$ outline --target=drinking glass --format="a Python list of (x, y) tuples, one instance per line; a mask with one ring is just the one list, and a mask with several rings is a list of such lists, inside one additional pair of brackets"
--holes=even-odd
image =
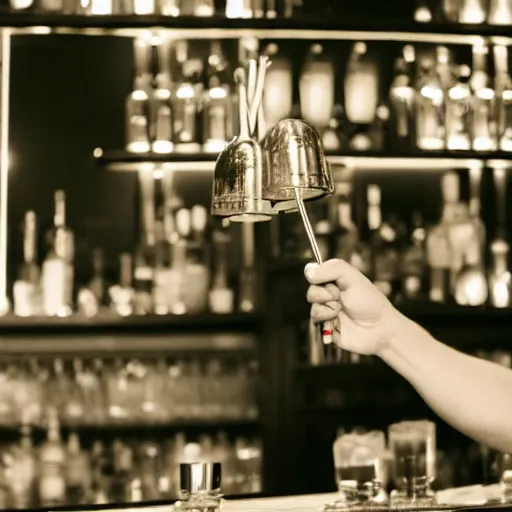
[(423, 506), (429, 506), (435, 502), (435, 495), (431, 490), (431, 485), (436, 475), (436, 432), (434, 423), (424, 420), (417, 421), (405, 421), (389, 425), (389, 448), (392, 453), (393, 459), (392, 469), (395, 489), (391, 494), (391, 506), (414, 503)]
[(366, 502), (375, 503), (382, 503), (387, 501), (387, 495), (384, 489), (387, 483), (385, 434), (381, 431), (370, 431), (361, 433), (357, 432), (339, 434), (334, 444), (333, 449), (336, 481), (339, 493), (339, 503), (346, 506), (355, 505)]

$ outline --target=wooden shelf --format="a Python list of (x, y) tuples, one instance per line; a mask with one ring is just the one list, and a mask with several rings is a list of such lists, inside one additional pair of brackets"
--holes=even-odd
[[(467, 169), (473, 167), (512, 167), (512, 152), (492, 152), (458, 151), (428, 152), (413, 151), (406, 153), (382, 152), (345, 152), (341, 154), (327, 153), (327, 158), (332, 165), (346, 166), (359, 170), (411, 171), (426, 170)], [(97, 165), (109, 171), (124, 172), (131, 172), (143, 170), (148, 170), (156, 172), (166, 171), (197, 172), (213, 172), (217, 154), (202, 153), (188, 154), (183, 153), (157, 154), (152, 153), (136, 154), (123, 151), (104, 151), (98, 148), (94, 153)]]
[[(251, 428), (259, 425), (259, 418), (253, 418), (227, 419), (220, 418), (216, 419), (184, 419), (169, 421), (130, 421), (125, 422), (119, 421), (114, 421), (103, 424), (93, 424), (78, 422), (63, 422), (60, 427), (67, 431), (95, 431), (115, 432), (122, 431), (128, 433), (129, 431), (138, 432), (146, 430), (170, 430), (177, 431), (183, 429), (217, 429), (234, 428), (238, 427), (243, 428)], [(19, 432), (21, 425), (0, 425), (0, 431), (5, 433), (14, 432)], [(45, 429), (45, 427), (40, 425), (33, 425), (36, 431)]]
[(389, 20), (345, 19), (330, 19), (326, 17), (305, 16), (293, 19), (228, 19), (223, 16), (205, 17), (174, 17), (155, 15), (144, 15), (136, 16), (128, 15), (94, 16), (14, 12), (4, 11), (0, 15), (0, 26), (13, 28), (15, 34), (77, 33), (91, 35), (107, 35), (134, 36), (150, 29), (172, 29), (175, 39), (238, 39), (242, 37), (255, 37), (261, 39), (343, 40), (405, 41), (413, 43), (456, 44), (471, 44), (485, 41), (512, 44), (509, 26), (472, 25), (439, 23), (419, 23), (412, 21), (397, 22)]
[(207, 331), (218, 332), (246, 332), (255, 330), (261, 319), (259, 315), (247, 313), (219, 314), (208, 313), (195, 315), (155, 315), (122, 317), (106, 310), (91, 318), (79, 315), (61, 318), (57, 317), (33, 317), (27, 318), (12, 316), (0, 317), (0, 336), (7, 334), (43, 333), (64, 331), (69, 332), (114, 332), (118, 333), (153, 332), (203, 332)]
[(33, 318), (5, 317), (0, 319), (0, 355), (12, 357), (24, 357), (87, 356), (107, 357), (136, 354), (157, 355), (177, 355), (195, 353), (229, 354), (255, 351), (258, 344), (258, 337), (263, 323), (260, 316), (255, 314), (244, 314), (216, 315), (212, 314), (173, 316), (149, 316), (119, 317), (107, 312), (92, 318), (82, 317), (78, 315), (66, 318)]

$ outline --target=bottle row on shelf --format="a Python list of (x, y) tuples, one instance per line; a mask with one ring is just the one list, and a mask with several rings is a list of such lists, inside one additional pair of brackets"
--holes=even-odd
[(11, 426), (22, 423), (40, 426), (44, 420), (44, 413), (49, 408), (55, 411), (63, 425), (88, 426), (168, 424), (174, 422), (190, 421), (255, 420), (258, 416), (258, 403), (257, 390), (258, 382), (257, 365), (255, 361), (242, 359), (191, 359), (169, 360), (162, 359), (68, 360), (57, 359), (47, 362), (34, 359), (14, 360), (0, 366), (0, 426)]
[[(107, 282), (104, 253), (100, 248), (93, 251), (92, 274), (88, 283), (80, 285), (75, 282), (75, 239), (73, 231), (66, 223), (65, 193), (61, 190), (55, 192), (55, 211), (53, 227), (45, 234), (48, 251), (40, 265), (37, 253), (37, 231), (36, 214), (32, 211), (26, 213), (23, 246), (23, 261), (13, 288), (13, 313), (20, 317), (51, 316), (66, 317), (77, 311), (87, 317), (92, 317), (108, 308), (115, 314), (123, 316), (156, 314), (161, 315), (199, 314), (208, 311), (219, 314), (228, 314), (237, 311), (248, 313), (254, 312), (256, 307), (256, 284), (254, 265), (254, 241), (250, 230), (242, 241), (241, 271), (235, 277), (230, 265), (238, 243), (233, 240), (228, 220), (211, 226), (205, 206), (195, 205), (190, 209), (184, 208), (182, 199), (174, 194), (170, 175), (155, 182), (152, 172), (140, 172), (141, 200), (141, 224), (143, 234), (134, 254), (125, 253), (120, 256), (119, 281), (112, 283)], [(157, 184), (162, 190), (156, 190)]]
[(512, 5), (506, 0), (417, 0), (414, 16), (415, 21), (425, 23), (433, 21), (437, 21), (453, 23), (472, 24), (508, 25), (512, 23)]
[(261, 471), (262, 454), (261, 441), (257, 438), (251, 440), (240, 437), (231, 441), (225, 433), (221, 432), (214, 438), (208, 435), (202, 435), (194, 442), (190, 442), (182, 432), (167, 440), (117, 439), (107, 444), (99, 440), (92, 440), (85, 450), (81, 445), (81, 440), (76, 433), (71, 433), (66, 441), (62, 439), (58, 419), (50, 413), (48, 420), (47, 437), (40, 445), (36, 446), (29, 426), (22, 425), (19, 442), (12, 444), (3, 443), (0, 447), (0, 506), (4, 509), (22, 509), (40, 507), (72, 506), (88, 504), (124, 503), (177, 498), (179, 491), (179, 463), (215, 460), (222, 463), (223, 491), (228, 494), (249, 494), (262, 492)]
[(206, 17), (219, 16), (224, 16), (228, 18), (275, 18), (279, 16), (289, 18), (296, 14), (302, 3), (302, 0), (253, 0), (123, 0), (10, 0), (10, 8), (15, 12), (28, 10), (43, 13), (59, 13), (72, 15), (160, 15), (173, 17), (184, 16)]
[[(409, 229), (404, 218), (400, 219), (395, 215), (383, 215), (381, 204), (383, 192), (379, 185), (371, 184), (366, 187), (366, 198), (353, 198), (351, 181), (339, 181), (334, 195), (318, 211), (314, 228), (323, 258), (342, 258), (349, 261), (367, 275), (384, 294), (394, 301), (406, 299), (426, 299), (438, 303), (454, 302), (461, 306), (478, 306), (489, 304), (497, 308), (511, 307), (511, 285), (509, 269), (509, 246), (506, 240), (505, 202), (506, 192), (506, 177), (504, 169), (494, 169), (498, 215), (494, 240), (488, 240), (481, 216), (481, 168), (471, 168), (469, 172), (469, 202), (461, 198), (460, 175), (452, 170), (442, 175), (442, 208), (438, 224), (426, 225), (420, 212), (414, 212)], [(295, 259), (302, 254), (306, 262), (313, 259), (311, 251), (300, 234), (294, 240), (293, 230), (284, 235), (285, 258)], [(352, 217), (352, 203), (363, 200), (366, 209), (365, 222), (356, 227)]]
[[(352, 47), (343, 76), (342, 91), (338, 92), (338, 59), (321, 44), (313, 44), (307, 53), (298, 80), (298, 98), (294, 95), (295, 86), (291, 59), (273, 42), (262, 51), (270, 56), (272, 63), (266, 73), (263, 112), (267, 125), (271, 126), (286, 117), (300, 117), (317, 128), (321, 135), (325, 149), (332, 152), (381, 150), (420, 151), (512, 151), (512, 82), (508, 66), (508, 47), (497, 45), (490, 49), (482, 43), (473, 45), (473, 67), (458, 64), (453, 51), (444, 46), (417, 48), (407, 44), (395, 61), (394, 75), (387, 89), (377, 55), (368, 51), (367, 43), (357, 42)], [(233, 82), (233, 67), (219, 41), (211, 41), (207, 62), (189, 55), (189, 42), (164, 40), (157, 48), (158, 62), (152, 62), (150, 42), (136, 38), (135, 43), (135, 77), (133, 90), (126, 101), (126, 150), (135, 153), (216, 153), (222, 150), (238, 131), (237, 97)], [(494, 77), (489, 74), (489, 56), (493, 54)]]
[[(297, 16), (315, 14), (325, 17), (343, 13), (333, 0), (320, 2), (309, 0), (136, 0), (90, 0), (86, 1), (70, 0), (10, 0), (10, 6), (13, 11), (33, 10), (37, 12), (89, 15), (161, 15), (174, 17), (183, 16), (209, 17), (217, 15), (229, 18), (272, 18), (281, 17), (290, 18)], [(427, 0), (419, 0), (414, 13), (415, 21), (425, 23), (433, 21), (453, 23), (503, 25), (512, 24), (512, 8), (506, 0)]]

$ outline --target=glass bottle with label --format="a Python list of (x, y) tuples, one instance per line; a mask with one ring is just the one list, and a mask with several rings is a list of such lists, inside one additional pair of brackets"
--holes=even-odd
[(495, 136), (496, 130), (495, 107), (495, 92), (491, 86), (491, 82), (487, 70), (487, 63), (488, 47), (475, 45), (473, 48), (473, 75), (471, 79), (471, 85), (474, 91), (473, 137), (473, 149), (479, 151), (488, 151), (496, 149), (496, 141)]
[(223, 72), (226, 67), (226, 61), (223, 55), (221, 46), (219, 41), (212, 41), (208, 64), (208, 87), (204, 94), (204, 103), (203, 107), (204, 149), (207, 152), (218, 152), (222, 151), (233, 137), (233, 116), (230, 92), (230, 88), (228, 84), (223, 82), (222, 78)]
[(432, 58), (426, 56), (420, 60), (421, 72), (417, 85), (416, 104), (416, 127), (417, 145), (420, 149), (427, 150), (442, 150), (445, 145), (444, 101), (444, 92)]
[(228, 314), (233, 312), (234, 304), (234, 294), (233, 290), (229, 285), (229, 253), (231, 237), (226, 227), (223, 226), (218, 229), (214, 230), (212, 238), (213, 244), (213, 257), (214, 269), (212, 279), (212, 285), (209, 294), (209, 307), (212, 312), (218, 314)]
[(459, 67), (459, 81), (453, 86), (448, 91), (446, 106), (447, 149), (452, 150), (471, 150), (472, 115), (472, 96), (469, 82), (471, 71), (468, 65), (463, 65)]
[(171, 96), (172, 86), (172, 82), (170, 66), (170, 58), (171, 39), (164, 39), (157, 48), (158, 56), (158, 72), (155, 78), (155, 84), (156, 86), (151, 95), (151, 106), (150, 133), (152, 144), (152, 150), (156, 153), (169, 153), (173, 151)]
[(149, 71), (150, 55), (150, 47), (149, 43), (142, 39), (134, 38), (134, 46), (135, 76), (133, 90), (128, 97), (126, 101), (126, 150), (135, 153), (144, 153), (150, 151), (149, 127), (148, 119), (149, 117), (149, 94), (151, 87), (151, 76)]
[(49, 235), (51, 245), (51, 249), (42, 266), (41, 285), (42, 283), (43, 305), (44, 313), (49, 316), (68, 316), (72, 311), (74, 270), (73, 266), (74, 258), (74, 233), (66, 226), (66, 208), (64, 191), (58, 189), (55, 193), (55, 203), (54, 226)]

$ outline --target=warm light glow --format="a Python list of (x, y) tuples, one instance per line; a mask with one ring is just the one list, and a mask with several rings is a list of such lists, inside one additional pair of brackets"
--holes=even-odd
[(34, 26), (33, 28), (32, 26), (31, 32), (36, 35), (46, 35), (51, 33), (51, 28), (47, 26)]
[(475, 93), (478, 98), (489, 101), (493, 99), (495, 95), (494, 90), (490, 88), (480, 88), (482, 89), (478, 89)]
[(153, 151), (154, 153), (161, 154), (167, 154), (172, 152), (174, 148), (174, 144), (170, 141), (164, 140), (155, 140), (152, 145)]
[(143, 141), (135, 141), (128, 144), (127, 145), (127, 151), (133, 153), (146, 153), (150, 151), (150, 146), (149, 142)]
[(164, 175), (164, 171), (160, 168), (156, 168), (153, 172), (153, 179), (156, 180), (160, 180), (162, 179)]
[(430, 11), (427, 7), (419, 7), (415, 12), (414, 17), (415, 21), (416, 21), (420, 23), (428, 23), (432, 21), (432, 15)]
[(504, 308), (509, 307), (510, 303), (510, 293), (509, 289), (510, 279), (510, 273), (506, 272), (503, 276), (496, 278), (492, 286), (491, 292), (492, 302), (494, 307), (500, 308)]
[(93, 151), (93, 156), (96, 158), (101, 158), (103, 155), (103, 150), (100, 148), (95, 148)]
[(469, 98), (470, 94), (470, 91), (468, 87), (460, 86), (462, 85), (458, 85), (451, 88), (448, 93), (450, 98), (450, 99), (457, 100), (461, 100)]
[(91, 0), (90, 9), (90, 13), (94, 15), (112, 15), (112, 0)]
[(223, 99), (227, 97), (227, 92), (225, 88), (221, 87), (214, 87), (210, 89), (209, 90), (209, 94), (210, 98), (215, 99)]
[(245, 7), (246, 2), (242, 0), (227, 0), (226, 5), (225, 16), (230, 19), (241, 18), (252, 18), (252, 10)]
[(443, 102), (444, 93), (439, 87), (425, 86), (421, 88), (420, 92), (422, 96), (431, 100), (434, 105), (441, 105)]
[(155, 10), (155, 0), (134, 0), (133, 5), (134, 13), (138, 15), (145, 15), (154, 14)]
[(194, 98), (195, 94), (194, 87), (190, 84), (182, 84), (182, 85), (176, 92), (176, 97), (179, 99), (190, 99)]

